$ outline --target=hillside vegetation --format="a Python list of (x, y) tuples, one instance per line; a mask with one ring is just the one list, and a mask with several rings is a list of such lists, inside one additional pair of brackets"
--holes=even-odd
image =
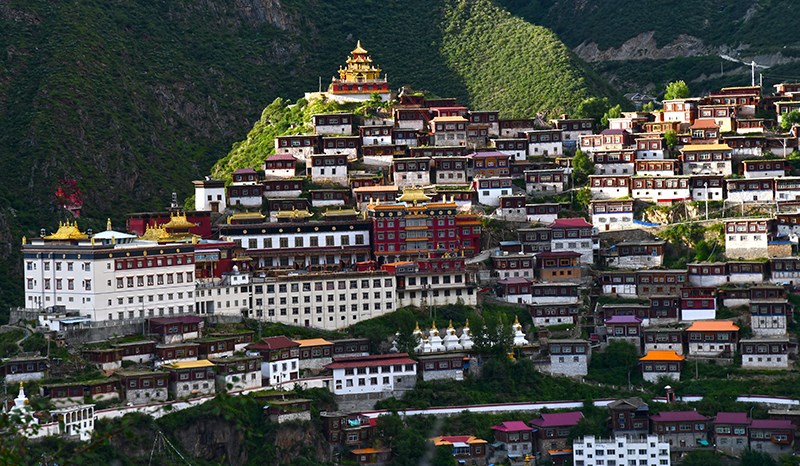
[[(661, 93), (666, 82), (682, 79), (689, 83), (694, 94), (700, 94), (723, 86), (750, 85), (750, 67), (741, 63), (753, 60), (770, 68), (757, 70), (764, 74), (764, 84), (768, 91), (773, 84), (800, 77), (800, 42), (787, 33), (796, 4), (788, 0), (762, 0), (754, 2), (716, 2), (711, 0), (666, 2), (653, 0), (611, 2), (596, 0), (498, 0), (501, 5), (527, 21), (550, 28), (569, 46), (583, 58), (593, 63), (594, 68), (624, 92), (644, 91)], [(723, 59), (720, 54), (738, 59), (739, 63)]]
[[(430, 37), (431, 30), (439, 31), (423, 55), (403, 57), (410, 69), (427, 68), (428, 64), (416, 61), (433, 53), (441, 57), (448, 68), (442, 71), (457, 87), (441, 82), (442, 76), (429, 76), (419, 86), (439, 95), (454, 95), (478, 109), (498, 109), (506, 117), (531, 116), (538, 112), (554, 114), (573, 111), (584, 98), (594, 95), (616, 96), (609, 86), (583, 64), (547, 29), (529, 24), (485, 0), (447, 0), (431, 10), (437, 14), (428, 18), (424, 28)], [(245, 139), (234, 144), (231, 151), (216, 164), (212, 172), (217, 177), (228, 179), (233, 171), (240, 168), (258, 167), (265, 156), (274, 152), (274, 136), (296, 132), (314, 113), (342, 109), (334, 103), (299, 99), (294, 106), (284, 99), (277, 99), (266, 107)], [(388, 50), (385, 56), (377, 46), (371, 53), (376, 62), (382, 63), (383, 57), (390, 57), (393, 52)], [(400, 18), (381, 16), (382, 22), (403, 23)], [(390, 13), (397, 5), (390, 2), (382, 11)], [(362, 39), (366, 46), (371, 42)]]
[(0, 3), (0, 98), (0, 274), (0, 303), (21, 303), (19, 237), (38, 233), (40, 227), (54, 228), (62, 213), (52, 200), (59, 178), (75, 179), (84, 195), (83, 227), (101, 228), (108, 215), (119, 225), (125, 212), (165, 208), (173, 191), (182, 199), (191, 194), (191, 180), (207, 174), (216, 161), (227, 154), (235, 141), (243, 139), (266, 105), (279, 97), (291, 102), (329, 82), (359, 38), (388, 76), (393, 89), (405, 85), (487, 108), (499, 109), (506, 116), (519, 116), (546, 109), (571, 109), (580, 98), (593, 94), (615, 96), (552, 33), (513, 17), (487, 0), (416, 0), (358, 1), (284, 0), (202, 1), (178, 0), (169, 2), (98, 0), (65, 3), (40, 0), (10, 0)]

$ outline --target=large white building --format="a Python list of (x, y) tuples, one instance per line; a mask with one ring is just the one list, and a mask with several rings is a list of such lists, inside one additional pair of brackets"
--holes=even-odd
[(415, 387), (417, 376), (417, 362), (404, 353), (389, 354), (344, 358), (334, 358), (333, 362), (325, 367), (332, 371), (333, 379), (332, 392), (336, 395), (382, 394), (390, 397), (395, 391), (409, 389)]
[(60, 306), (96, 321), (128, 319), (150, 316), (162, 316), (194, 312), (194, 245), (181, 243), (161, 244), (156, 242), (139, 240), (136, 236), (111, 230), (110, 222), (107, 230), (91, 237), (79, 230), (77, 224), (68, 222), (60, 225), (58, 231), (23, 243), (25, 278), (25, 307), (33, 309), (44, 309)]
[(670, 451), (670, 444), (659, 440), (657, 435), (649, 435), (645, 438), (639, 439), (627, 436), (621, 436), (611, 439), (604, 439), (593, 436), (587, 436), (573, 441), (573, 464), (577, 466), (614, 465), (621, 466), (626, 465), (671, 466)]

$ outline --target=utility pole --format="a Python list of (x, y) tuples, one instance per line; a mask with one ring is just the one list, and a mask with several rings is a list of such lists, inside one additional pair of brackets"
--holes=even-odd
[(708, 192), (708, 181), (707, 179), (704, 183), (705, 193), (705, 220), (708, 221), (709, 214), (708, 213), (708, 203), (709, 199)]
[(751, 60), (751, 86), (755, 86), (755, 64), (754, 60)]

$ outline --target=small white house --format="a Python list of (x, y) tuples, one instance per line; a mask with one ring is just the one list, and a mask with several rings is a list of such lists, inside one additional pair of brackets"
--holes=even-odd
[(204, 180), (195, 180), (193, 183), (195, 190), (195, 210), (207, 212), (223, 212), (227, 206), (226, 201), (225, 183), (221, 180), (216, 180), (206, 179)]
[(472, 181), (472, 188), (477, 191), (478, 201), (481, 204), (496, 207), (500, 205), (500, 197), (511, 195), (512, 191), (512, 179), (508, 177), (495, 176), (493, 177), (478, 178)]

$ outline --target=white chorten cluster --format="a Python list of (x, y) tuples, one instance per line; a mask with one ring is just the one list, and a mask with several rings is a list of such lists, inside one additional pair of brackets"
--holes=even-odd
[(411, 335), (417, 340), (416, 353), (430, 353), (452, 351), (470, 350), (473, 346), (472, 338), (470, 334), (469, 326), (469, 322), (467, 321), (460, 336), (458, 336), (451, 320), (447, 329), (446, 329), (444, 338), (441, 337), (439, 331), (434, 321), (427, 334), (422, 331), (417, 324)]
[(522, 326), (517, 317), (515, 317), (515, 322), (511, 325), (514, 332), (513, 342), (513, 346), (517, 347), (528, 346), (529, 344), (528, 340), (525, 338), (526, 336), (522, 331)]

